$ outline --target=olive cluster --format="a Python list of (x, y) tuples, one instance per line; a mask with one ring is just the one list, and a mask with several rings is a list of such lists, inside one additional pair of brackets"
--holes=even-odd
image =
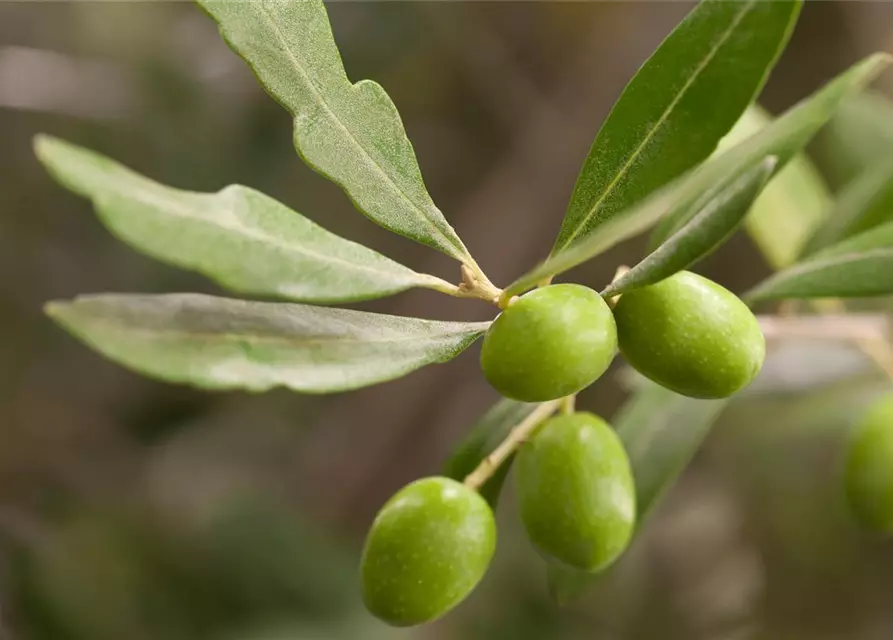
[[(574, 395), (597, 380), (612, 363), (618, 348), (632, 366), (650, 379), (678, 393), (699, 398), (717, 398), (731, 395), (749, 384), (763, 365), (765, 342), (756, 318), (735, 295), (709, 280), (689, 272), (680, 272), (658, 283), (623, 294), (610, 305), (595, 290), (576, 284), (545, 285), (513, 301), (492, 324), (482, 346), (481, 365), (486, 378), (503, 396), (526, 402), (545, 402)], [(520, 515), (532, 543), (547, 560), (587, 572), (604, 570), (624, 551), (632, 536), (636, 518), (636, 495), (631, 465), (619, 437), (603, 419), (589, 413), (569, 412), (545, 421), (518, 447), (514, 468)], [(383, 620), (399, 627), (435, 620), (461, 602), (483, 577), (496, 548), (496, 528), (492, 509), (476, 488), (442, 476), (417, 480), (394, 495), (379, 512), (367, 537), (362, 564), (363, 596), (369, 610)]]

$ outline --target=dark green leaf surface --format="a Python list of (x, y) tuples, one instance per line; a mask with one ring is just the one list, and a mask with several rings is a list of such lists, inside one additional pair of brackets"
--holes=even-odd
[[(628, 453), (636, 484), (637, 520), (640, 526), (662, 495), (675, 481), (696, 453), (718, 417), (727, 404), (729, 399), (713, 400), (700, 400), (684, 397), (648, 381), (628, 399), (613, 421), (616, 430)], [(599, 574), (588, 574), (553, 565), (549, 567), (549, 587), (551, 595), (559, 602), (566, 603), (578, 597), (588, 585), (599, 579)]]
[[(511, 430), (529, 416), (539, 405), (538, 403), (526, 403), (504, 398), (499, 401), (474, 424), (464, 439), (456, 448), (446, 463), (444, 469), (445, 476), (461, 481), (469, 474), (507, 437)], [(479, 490), (481, 494), (494, 509), (496, 507), (501, 489), (512, 463), (511, 458), (504, 462)]]
[(545, 279), (562, 273), (598, 255), (620, 242), (646, 230), (660, 220), (653, 239), (655, 247), (663, 242), (686, 221), (685, 217), (692, 214), (692, 204), (717, 183), (742, 172), (767, 156), (778, 156), (777, 171), (797, 154), (831, 116), (844, 98), (861, 89), (889, 64), (891, 57), (885, 54), (875, 54), (858, 63), (766, 127), (740, 144), (659, 190), (632, 207), (602, 224), (598, 234), (593, 234), (561, 253), (551, 257), (512, 283), (505, 291), (505, 297), (519, 294)]
[(612, 217), (707, 158), (762, 87), (772, 67), (787, 42), (801, 7), (799, 0), (782, 2), (703, 0), (667, 38), (628, 84), (599, 132), (582, 169), (552, 254), (556, 255), (597, 230)]
[(173, 265), (197, 271), (238, 292), (279, 297), (306, 302), (326, 303), (355, 301), (385, 296), (414, 287), (450, 286), (438, 278), (413, 271), (365, 247), (336, 236), (266, 195), (236, 184), (213, 194), (188, 192), (160, 185), (101, 155), (53, 138), (42, 136), (35, 141), (36, 155), (61, 184), (92, 201), (99, 217), (116, 236), (147, 255)]
[(690, 266), (713, 251), (732, 235), (741, 222), (774, 170), (777, 160), (774, 156), (770, 156), (754, 167), (734, 179), (731, 183), (721, 184), (706, 193), (704, 198), (696, 204), (697, 212), (663, 244), (601, 292), (606, 297), (616, 295), (660, 281)]
[(893, 221), (865, 232), (824, 250), (805, 260), (772, 276), (746, 294), (744, 298), (750, 303), (774, 299), (797, 298), (833, 298), (866, 297), (893, 294)]
[(113, 361), (152, 377), (212, 389), (245, 389), (257, 392), (280, 386), (307, 393), (325, 393), (358, 388), (397, 378), (428, 364), (448, 361), (469, 346), (487, 329), (489, 323), (442, 322), (296, 304), (250, 302), (196, 294), (175, 294), (154, 296), (105, 294), (49, 303), (47, 313), (75, 336)]
[(360, 211), (385, 228), (437, 249), (463, 262), (471, 260), (464, 245), (433, 202), (425, 187), (415, 155), (395, 106), (381, 86), (367, 79), (352, 85), (347, 76), (330, 27), (325, 7), (320, 0), (283, 0), (248, 2), (241, 0), (197, 0), (219, 25), (222, 36), (251, 67), (267, 91), (294, 116), (294, 140), (296, 149), (309, 166), (341, 186)]
[[(747, 233), (760, 249), (769, 265), (775, 269), (781, 269), (796, 262), (808, 237), (825, 217), (832, 202), (832, 197), (821, 175), (804, 152), (797, 154), (770, 180), (753, 205), (744, 222)], [(766, 127), (774, 119), (758, 105), (751, 105), (729, 134), (721, 141), (717, 153), (721, 153), (733, 147)]]
[(808, 255), (839, 241), (893, 219), (893, 148), (891, 154), (858, 176), (839, 193), (834, 205), (822, 226), (816, 230), (807, 243), (804, 252)]

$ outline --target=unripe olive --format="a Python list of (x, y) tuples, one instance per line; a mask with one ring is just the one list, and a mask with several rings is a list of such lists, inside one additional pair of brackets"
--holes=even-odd
[(520, 515), (530, 538), (536, 548), (548, 558), (585, 571), (597, 571), (611, 564), (628, 545), (634, 528), (636, 512), (636, 503), (634, 481), (628, 457), (617, 435), (604, 420), (590, 413), (574, 413), (553, 418), (539, 427), (531, 438), (520, 447), (514, 466)]
[(883, 533), (893, 533), (893, 395), (887, 395), (873, 404), (855, 430), (848, 444), (845, 466), (845, 492), (850, 511), (859, 524), (871, 530)]
[(372, 614), (393, 626), (410, 626), (430, 621), (443, 615), (462, 601), (483, 577), (495, 550), (496, 528), (493, 513), (486, 501), (474, 490), (454, 480), (442, 477), (430, 477), (413, 482), (396, 493), (382, 508), (375, 519), (367, 538), (363, 554), (361, 571), (364, 603)]
[(506, 397), (529, 402), (547, 401), (575, 393), (587, 387), (605, 372), (615, 355), (617, 343), (616, 328), (610, 309), (598, 293), (584, 286), (573, 284), (557, 284), (537, 289), (519, 298), (499, 315), (486, 334), (481, 353), (481, 365), (486, 378), (494, 388)]
[(655, 284), (625, 293), (619, 299), (614, 310), (617, 326), (620, 351), (629, 363), (642, 374), (661, 385), (680, 394), (697, 398), (720, 398), (729, 396), (747, 386), (761, 369), (765, 354), (765, 341), (758, 322), (746, 305), (730, 291), (699, 275), (683, 271)]

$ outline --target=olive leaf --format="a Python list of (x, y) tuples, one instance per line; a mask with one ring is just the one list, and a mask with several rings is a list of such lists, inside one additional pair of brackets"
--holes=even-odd
[(862, 60), (759, 132), (722, 154), (658, 190), (630, 208), (613, 216), (600, 225), (599, 233), (591, 235), (558, 254), (547, 259), (519, 278), (505, 290), (504, 297), (520, 294), (543, 280), (564, 272), (600, 254), (618, 243), (646, 230), (660, 220), (660, 225), (655, 232), (656, 245), (664, 241), (693, 214), (692, 204), (714, 185), (740, 173), (767, 156), (777, 156), (776, 173), (795, 155), (800, 151), (830, 117), (843, 99), (862, 88), (890, 63), (891, 57), (886, 54), (875, 54)]
[(817, 228), (806, 244), (803, 254), (809, 255), (840, 240), (870, 229), (893, 218), (893, 148), (891, 148), (891, 155), (883, 159), (860, 175), (840, 191), (834, 204), (823, 225)]
[[(798, 258), (807, 239), (825, 217), (833, 199), (821, 175), (804, 152), (795, 155), (769, 182), (755, 201), (744, 221), (745, 229), (772, 268), (779, 269), (793, 264)], [(774, 118), (756, 104), (751, 106), (720, 144), (717, 153), (722, 153), (766, 127)]]
[(321, 303), (346, 302), (381, 297), (415, 287), (442, 288), (451, 285), (431, 275), (419, 274), (361, 245), (336, 236), (264, 194), (236, 184), (214, 194), (196, 193), (167, 187), (142, 176), (104, 156), (48, 136), (39, 136), (35, 141), (36, 155), (62, 185), (93, 201), (98, 216), (116, 236), (147, 255), (170, 264), (200, 272), (232, 290), (248, 294), (270, 295), (298, 301)]
[[(504, 398), (491, 407), (472, 427), (466, 436), (454, 450), (444, 466), (444, 475), (460, 481), (476, 469), (481, 462), (508, 436), (510, 432), (538, 407), (539, 403), (526, 403)], [(495, 510), (501, 490), (512, 464), (512, 457), (503, 462), (493, 475), (479, 488), (479, 492)]]
[(750, 304), (767, 300), (791, 298), (832, 298), (867, 297), (893, 294), (893, 221), (843, 241), (771, 276), (742, 297)]
[[(694, 456), (729, 400), (701, 400), (684, 397), (653, 383), (645, 382), (625, 403), (613, 420), (615, 428), (628, 453), (636, 484), (637, 524), (639, 528), (662, 496), (672, 485)], [(600, 574), (591, 574), (551, 564), (548, 569), (549, 590), (552, 597), (562, 604), (572, 601), (588, 587), (600, 578)]]
[(211, 389), (245, 389), (258, 392), (281, 386), (305, 393), (325, 393), (354, 389), (397, 378), (428, 364), (448, 361), (464, 350), (486, 330), (489, 323), (442, 322), (377, 314), (359, 311), (285, 303), (252, 302), (195, 294), (143, 295), (104, 294), (48, 303), (46, 312), (63, 327), (107, 358), (151, 377)]
[(820, 139), (823, 164), (839, 185), (847, 184), (865, 171), (888, 158), (893, 151), (893, 101), (878, 92), (867, 91), (851, 98), (844, 103), (829, 123)]
[(556, 256), (592, 233), (598, 233), (604, 223), (642, 198), (706, 159), (761, 89), (793, 29), (803, 3), (798, 0), (781, 2), (702, 0), (673, 31), (630, 81), (599, 131), (577, 181), (562, 227), (551, 253)]
[(263, 86), (294, 117), (294, 142), (297, 151), (309, 166), (342, 187), (358, 209), (365, 215), (383, 227), (441, 251), (465, 263), (473, 262), (461, 240), (433, 202), (425, 187), (415, 154), (394, 104), (381, 86), (367, 79), (354, 84), (347, 78), (322, 0), (285, 0), (254, 2), (239, 0), (198, 0), (198, 4), (218, 23), (222, 37), (250, 66)]
[(776, 156), (770, 156), (728, 183), (721, 183), (706, 193), (695, 205), (697, 212), (673, 235), (644, 259), (607, 287), (601, 294), (606, 297), (613, 296), (657, 282), (687, 268), (713, 251), (729, 238), (738, 227), (774, 170), (777, 160)]

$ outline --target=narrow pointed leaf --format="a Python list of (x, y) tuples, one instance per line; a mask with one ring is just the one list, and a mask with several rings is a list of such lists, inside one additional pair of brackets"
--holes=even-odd
[(470, 260), (466, 248), (434, 203), (426, 190), (413, 148), (407, 137), (396, 107), (381, 86), (367, 79), (354, 84), (348, 79), (331, 30), (326, 10), (321, 0), (284, 0), (247, 2), (243, 0), (198, 0), (199, 4), (218, 24), (225, 40), (251, 67), (266, 90), (294, 116), (294, 146), (307, 164), (342, 187), (360, 211), (383, 227), (439, 250), (463, 262)]
[[(772, 178), (754, 203), (744, 222), (747, 233), (760, 249), (769, 265), (776, 270), (789, 266), (797, 261), (808, 238), (826, 217), (833, 199), (822, 176), (805, 153), (797, 154)], [(717, 153), (722, 153), (762, 130), (773, 121), (773, 117), (756, 104), (750, 107), (731, 131), (720, 143)]]
[[(529, 416), (539, 405), (535, 403), (526, 403), (503, 398), (487, 411), (472, 427), (466, 436), (453, 452), (443, 468), (445, 476), (461, 481), (469, 474), (507, 437), (511, 430)], [(496, 472), (480, 487), (479, 492), (490, 504), (492, 508), (496, 508), (501, 490), (512, 464), (513, 456), (503, 463)]]
[(860, 234), (822, 251), (791, 267), (775, 274), (746, 294), (743, 298), (750, 303), (774, 299), (839, 298), (880, 296), (893, 294), (893, 221)]
[(98, 216), (116, 236), (147, 255), (173, 265), (198, 271), (234, 291), (318, 303), (348, 302), (385, 296), (414, 287), (433, 287), (448, 284), (435, 277), (415, 272), (367, 248), (336, 236), (266, 195), (238, 184), (213, 194), (188, 192), (160, 185), (97, 153), (42, 135), (35, 142), (37, 156), (49, 171), (67, 188), (93, 201)]
[[(702, 189), (731, 172), (740, 171), (745, 167), (763, 157), (774, 155), (779, 158), (776, 174), (803, 148), (828, 121), (846, 98), (862, 89), (890, 63), (891, 57), (883, 52), (867, 57), (836, 77), (821, 89), (800, 102), (764, 128), (742, 142), (704, 164), (686, 186), (695, 190)], [(681, 210), (670, 213), (662, 220), (652, 237), (652, 244), (663, 242), (679, 224), (678, 218), (685, 210)]]
[(891, 154), (858, 176), (840, 192), (825, 222), (809, 239), (803, 253), (808, 255), (834, 244), (838, 241), (847, 238), (893, 219), (893, 147)]
[(505, 291), (505, 297), (519, 294), (546, 278), (560, 274), (598, 255), (622, 241), (641, 233), (659, 221), (652, 240), (653, 247), (659, 245), (686, 221), (685, 217), (692, 214), (692, 204), (717, 183), (743, 171), (767, 156), (777, 156), (776, 173), (796, 154), (800, 151), (830, 117), (844, 98), (861, 89), (889, 64), (891, 57), (885, 54), (875, 54), (863, 60), (833, 80), (820, 90), (794, 107), (761, 131), (724, 153), (655, 192), (636, 205), (614, 216), (601, 226), (598, 234), (593, 234), (561, 253), (551, 257), (511, 284)]
[(698, 210), (689, 221), (663, 244), (601, 292), (603, 296), (613, 296), (657, 282), (687, 268), (713, 251), (729, 238), (740, 224), (772, 173), (777, 162), (777, 158), (770, 156), (728, 184), (722, 184), (710, 191), (697, 205)]
[(354, 389), (397, 378), (428, 364), (448, 361), (465, 349), (487, 329), (488, 323), (455, 323), (382, 315), (358, 311), (284, 303), (249, 302), (196, 294), (175, 294), (155, 296), (105, 294), (49, 303), (47, 313), (67, 330), (111, 360), (154, 378), (211, 389), (245, 389), (257, 392), (280, 386), (307, 393), (325, 393)]
[(560, 254), (574, 243), (597, 231), (612, 217), (707, 158), (763, 86), (768, 75), (787, 42), (801, 8), (801, 1), (766, 2), (761, 0), (726, 1), (704, 0), (689, 13), (630, 81), (599, 132), (581, 172), (552, 254)]
[[(694, 456), (722, 411), (728, 405), (728, 400), (699, 400), (681, 396), (653, 383), (646, 383), (629, 398), (613, 421), (617, 432), (629, 455), (635, 479), (637, 499), (637, 522), (640, 527), (661, 497), (672, 485)], [(548, 576), (550, 593), (558, 602), (569, 603), (600, 578), (600, 574), (591, 574), (560, 567), (550, 566)]]
[(893, 151), (893, 102), (888, 97), (877, 92), (867, 91), (847, 100), (829, 123), (820, 140), (822, 159), (829, 172), (840, 186), (847, 184), (867, 170), (889, 157)]

